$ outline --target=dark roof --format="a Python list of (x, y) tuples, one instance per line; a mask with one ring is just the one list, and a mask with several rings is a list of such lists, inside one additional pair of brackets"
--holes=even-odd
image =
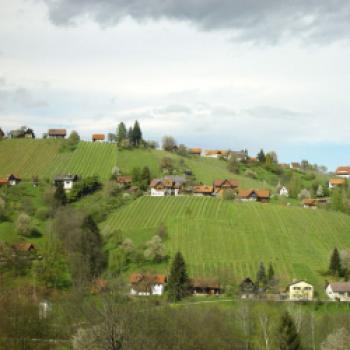
[(217, 279), (201, 278), (193, 278), (195, 279), (191, 279), (190, 283), (193, 288), (207, 288), (218, 289), (220, 288), (220, 284), (218, 280)]
[(56, 182), (73, 181), (77, 181), (78, 179), (78, 175), (75, 175), (70, 174), (66, 175), (59, 175), (54, 178), (55, 183)]

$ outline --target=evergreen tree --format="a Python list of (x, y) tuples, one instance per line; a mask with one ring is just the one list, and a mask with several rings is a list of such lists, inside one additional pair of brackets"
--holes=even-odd
[(266, 159), (265, 153), (264, 153), (263, 149), (261, 149), (257, 156), (258, 161), (261, 163), (265, 163)]
[(281, 350), (300, 350), (301, 348), (301, 343), (299, 334), (297, 332), (295, 324), (293, 320), (287, 311), (283, 313), (280, 326), (278, 330), (279, 346), (278, 348)]
[(260, 288), (261, 284), (263, 287), (266, 286), (267, 282), (267, 277), (265, 267), (262, 261), (259, 266), (259, 268), (257, 274), (257, 284)]
[(146, 190), (148, 186), (149, 185), (151, 180), (151, 175), (150, 170), (146, 165), (142, 170), (140, 178), (140, 185), (142, 190)]
[(127, 134), (127, 138), (128, 140), (130, 145), (134, 146), (133, 139), (133, 128), (131, 127), (129, 127)]
[(62, 182), (58, 182), (58, 184), (57, 184), (54, 196), (54, 198), (59, 205), (64, 205), (67, 203), (67, 199), (66, 194), (63, 187), (63, 183)]
[(139, 167), (136, 167), (132, 169), (132, 174), (131, 172), (133, 182), (134, 184), (139, 185), (141, 181), (141, 171)]
[(135, 121), (132, 132), (132, 144), (137, 147), (141, 144), (142, 138), (142, 134), (140, 126), (138, 121)]
[(333, 251), (330, 261), (329, 268), (329, 272), (333, 275), (341, 275), (342, 273), (341, 259), (340, 258), (339, 252), (336, 247)]
[(269, 264), (268, 275), (268, 281), (271, 282), (274, 280), (274, 275), (275, 275), (273, 267), (271, 263)]
[(122, 123), (119, 123), (116, 133), (116, 140), (119, 146), (121, 145), (123, 141), (127, 138), (127, 130), (125, 125), (124, 122), (120, 122)]
[(168, 296), (169, 300), (174, 302), (179, 301), (188, 294), (189, 290), (189, 281), (188, 276), (186, 271), (186, 267), (184, 259), (181, 253), (177, 252), (173, 261), (168, 281)]

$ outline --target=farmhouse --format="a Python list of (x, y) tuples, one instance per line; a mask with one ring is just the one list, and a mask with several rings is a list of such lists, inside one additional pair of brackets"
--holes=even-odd
[(33, 129), (28, 128), (28, 129), (25, 130), (23, 136), (24, 138), (33, 139), (35, 138), (35, 135)]
[(200, 156), (202, 153), (202, 149), (200, 148), (189, 148), (188, 151), (191, 155), (196, 155)]
[(345, 185), (346, 182), (344, 178), (334, 178), (329, 180), (329, 188), (331, 189)]
[(192, 191), (194, 196), (211, 196), (213, 193), (213, 186), (205, 185), (197, 185), (192, 187)]
[(350, 166), (339, 166), (341, 167), (337, 167), (336, 171), (336, 175), (340, 177), (346, 178), (350, 178)]
[(294, 162), (290, 163), (290, 168), (296, 170), (300, 170), (301, 168), (301, 164), (297, 162)]
[(132, 176), (117, 176), (116, 181), (118, 184), (123, 186), (126, 187), (130, 186), (132, 182)]
[(101, 143), (105, 141), (105, 135), (103, 134), (93, 134), (92, 137), (92, 142), (99, 142)]
[(13, 174), (12, 174), (7, 177), (3, 178), (0, 178), (0, 186), (8, 185), (12, 186), (16, 186), (21, 180), (21, 179)]
[(60, 182), (63, 186), (63, 189), (67, 192), (71, 191), (73, 189), (74, 183), (78, 181), (78, 175), (74, 175), (68, 174), (69, 175), (57, 176), (56, 176), (54, 180), (55, 186), (59, 186), (58, 185)]
[(49, 129), (48, 132), (48, 137), (51, 138), (65, 138), (67, 133), (66, 130), (67, 129)]
[(195, 295), (216, 295), (221, 294), (221, 288), (218, 280), (214, 279), (202, 279), (196, 278), (198, 279), (193, 279), (190, 281), (192, 294)]
[(223, 150), (206, 150), (203, 154), (204, 157), (214, 158), (218, 158), (222, 157), (227, 158), (228, 154), (228, 152)]
[(154, 295), (161, 295), (164, 293), (164, 289), (167, 279), (165, 275), (158, 275), (160, 274), (155, 275), (138, 273), (134, 273), (130, 275), (129, 281), (131, 286), (130, 289), (130, 295), (139, 295), (143, 296)]
[(313, 286), (309, 283), (304, 280), (298, 280), (300, 281), (295, 281), (288, 285), (287, 290), (288, 295), (288, 299), (291, 301), (311, 301), (313, 300), (314, 290)]
[(241, 201), (249, 201), (268, 202), (270, 199), (270, 191), (264, 189), (260, 190), (248, 189), (240, 189), (238, 193), (238, 196)]
[(280, 196), (283, 196), (288, 197), (289, 195), (289, 193), (287, 187), (283, 186), (282, 186), (279, 192)]
[(316, 199), (306, 198), (308, 199), (304, 199), (303, 204), (304, 208), (308, 208), (315, 209), (318, 207), (316, 206), (317, 202)]
[(238, 189), (239, 183), (237, 180), (233, 179), (216, 179), (213, 184), (214, 190), (214, 191), (216, 194), (221, 193), (225, 190), (232, 190), (236, 191)]
[(151, 191), (151, 196), (167, 196), (171, 195), (178, 196), (183, 188), (184, 185), (186, 181), (185, 177), (181, 176), (175, 176), (169, 175), (167, 176), (166, 176), (162, 179), (154, 179), (152, 180), (150, 185)]
[(334, 301), (344, 301), (349, 302), (350, 300), (350, 282), (332, 282), (334, 283), (329, 283), (326, 288), (326, 293), (329, 298)]
[(248, 159), (247, 152), (243, 151), (229, 151), (228, 154), (228, 159), (234, 159), (239, 162), (240, 162), (244, 161)]
[(257, 287), (253, 281), (248, 277), (249, 278), (245, 278), (241, 283), (239, 287), (240, 289), (240, 295), (242, 299), (251, 299), (255, 297), (257, 293)]

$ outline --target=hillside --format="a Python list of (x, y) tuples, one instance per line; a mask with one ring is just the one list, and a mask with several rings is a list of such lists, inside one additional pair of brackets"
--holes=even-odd
[(140, 167), (149, 166), (153, 177), (161, 176), (160, 161), (164, 156), (171, 157), (176, 163), (182, 159), (186, 167), (192, 170), (198, 181), (209, 183), (218, 178), (229, 178), (233, 177), (240, 181), (241, 187), (270, 187), (267, 183), (248, 178), (241, 175), (233, 175), (228, 171), (226, 162), (220, 160), (197, 157), (183, 157), (163, 151), (139, 149), (118, 151), (114, 144), (105, 144), (86, 142), (80, 142), (76, 150), (72, 152), (60, 152), (62, 140), (39, 140), (15, 139), (0, 141), (0, 176), (6, 176), (11, 173), (28, 180), (35, 174), (42, 178), (52, 178), (58, 174), (71, 173), (76, 173), (81, 176), (99, 175), (102, 180), (107, 180), (111, 175), (112, 168), (117, 165), (123, 173), (127, 174), (131, 172), (134, 167)]
[(122, 230), (124, 237), (130, 238), (137, 244), (144, 242), (154, 235), (159, 224), (164, 222), (169, 230), (168, 251), (172, 257), (178, 249), (183, 253), (188, 264), (190, 274), (197, 276), (214, 276), (221, 273), (232, 274), (237, 282), (247, 276), (255, 277), (259, 261), (272, 262), (279, 278), (285, 283), (295, 278), (305, 278), (322, 288), (325, 279), (320, 272), (327, 270), (330, 252), (334, 247), (350, 249), (350, 217), (343, 214), (321, 210), (312, 211), (300, 208), (289, 208), (271, 204), (265, 205), (249, 203), (234, 203), (211, 198), (186, 197), (178, 198), (171, 197), (163, 198), (143, 197), (120, 209), (110, 216), (103, 228), (105, 233), (118, 229)]

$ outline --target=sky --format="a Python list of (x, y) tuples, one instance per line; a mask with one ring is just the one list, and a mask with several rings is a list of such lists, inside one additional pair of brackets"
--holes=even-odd
[(38, 136), (48, 129), (62, 127), (79, 132), (82, 138), (89, 139), (92, 132), (113, 132), (121, 120), (130, 126), (136, 119), (140, 122), (145, 139), (160, 141), (164, 135), (171, 135), (189, 147), (218, 148), (238, 150), (245, 148), (254, 156), (261, 147), (266, 151), (275, 150), (281, 162), (305, 160), (328, 166), (331, 171), (338, 165), (350, 165), (350, 2), (341, 0), (166, 0), (0, 0), (0, 126), (7, 131), (24, 125), (34, 128)]

